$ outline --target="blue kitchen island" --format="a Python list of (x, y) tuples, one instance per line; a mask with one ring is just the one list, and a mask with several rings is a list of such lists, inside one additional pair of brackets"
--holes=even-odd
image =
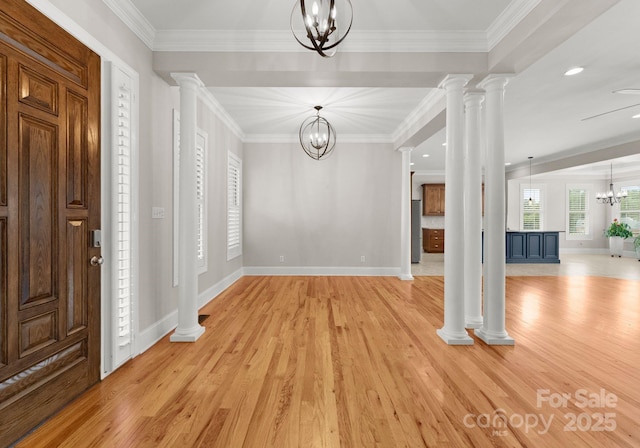
[[(506, 231), (506, 263), (560, 263), (559, 252), (559, 235), (560, 231)], [(483, 242), (482, 257), (484, 263), (484, 231), (482, 237)]]
[(506, 263), (560, 263), (559, 252), (559, 231), (506, 231)]

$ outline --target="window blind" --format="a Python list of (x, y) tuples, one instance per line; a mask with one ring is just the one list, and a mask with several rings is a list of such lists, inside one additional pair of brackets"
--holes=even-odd
[(589, 194), (588, 190), (581, 188), (570, 188), (568, 192), (568, 221), (569, 227), (568, 232), (569, 236), (585, 236), (589, 234), (589, 223), (590, 219), (589, 210), (589, 201), (588, 203)]
[(630, 186), (625, 188), (628, 194), (627, 198), (621, 201), (620, 206), (620, 218), (621, 222), (627, 223), (630, 227), (635, 236), (640, 235), (640, 186)]
[[(521, 217), (522, 227), (523, 230), (542, 230), (543, 223), (541, 198), (542, 196), (540, 188), (522, 188), (522, 213)], [(533, 199), (530, 205), (529, 203), (529, 198)]]

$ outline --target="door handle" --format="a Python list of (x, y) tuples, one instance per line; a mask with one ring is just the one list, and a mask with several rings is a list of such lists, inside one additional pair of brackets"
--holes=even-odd
[(103, 264), (104, 262), (104, 260), (102, 256), (93, 256), (90, 260), (90, 264), (93, 266), (99, 266)]

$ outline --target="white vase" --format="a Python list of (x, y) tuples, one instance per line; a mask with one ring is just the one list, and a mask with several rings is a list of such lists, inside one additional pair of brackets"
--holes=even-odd
[(621, 257), (623, 252), (624, 239), (621, 237), (615, 237), (615, 236), (609, 238), (610, 253), (612, 257), (615, 256)]

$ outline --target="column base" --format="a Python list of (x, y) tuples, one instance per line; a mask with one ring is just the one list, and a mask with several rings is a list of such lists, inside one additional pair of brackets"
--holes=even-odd
[(465, 328), (470, 329), (479, 329), (481, 328), (483, 324), (483, 320), (482, 316), (477, 316), (479, 317), (465, 317)]
[(197, 326), (185, 330), (177, 329), (170, 337), (170, 342), (194, 342), (205, 332), (205, 328), (201, 326), (197, 325)]
[(437, 335), (446, 343), (449, 345), (474, 345), (474, 340), (464, 331), (459, 334), (453, 334), (446, 332), (443, 328), (436, 331)]
[(487, 331), (481, 328), (474, 331), (475, 336), (476, 336), (488, 345), (506, 345), (511, 346), (515, 345), (514, 339), (509, 336), (506, 332), (506, 330), (503, 334), (499, 334), (492, 332)]
[(400, 274), (399, 277), (400, 280), (407, 281), (414, 280), (414, 276), (413, 278), (412, 274)]

